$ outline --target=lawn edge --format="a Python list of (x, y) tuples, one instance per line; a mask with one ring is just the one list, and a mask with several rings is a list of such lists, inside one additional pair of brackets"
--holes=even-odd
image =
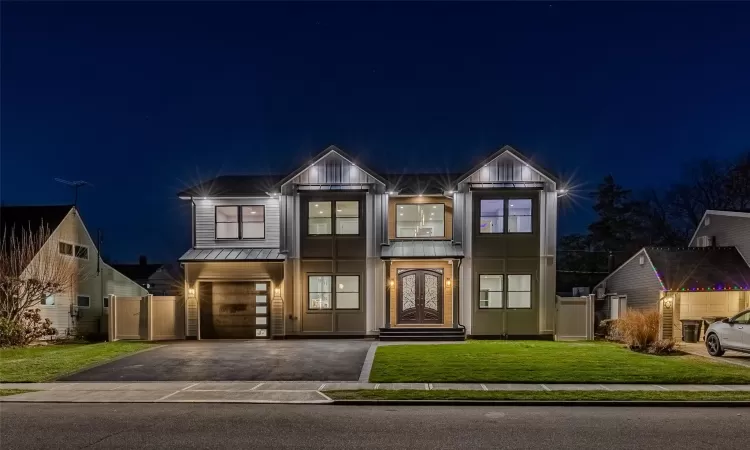
[[(104, 361), (102, 361), (85, 366), (74, 371), (70, 372), (45, 380), (31, 383), (66, 381), (60, 379), (64, 377), (69, 377), (87, 370), (89, 370), (102, 365), (117, 361), (121, 359), (167, 346), (165, 344), (155, 344), (148, 347), (131, 353), (127, 353), (119, 355), (111, 359)], [(150, 343), (150, 341), (134, 341), (139, 342)], [(75, 382), (73, 381), (67, 381), (68, 382)]]
[(725, 400), (727, 401), (665, 400), (650, 401), (646, 400), (560, 400), (392, 400), (362, 399), (340, 400), (333, 399), (332, 405), (363, 406), (580, 406), (589, 407), (593, 406), (610, 407), (734, 407), (745, 408), (750, 407), (750, 401), (745, 400), (739, 401)]
[(21, 389), (0, 389), (0, 397), (8, 397), (27, 393), (34, 392), (38, 392), (37, 390)]

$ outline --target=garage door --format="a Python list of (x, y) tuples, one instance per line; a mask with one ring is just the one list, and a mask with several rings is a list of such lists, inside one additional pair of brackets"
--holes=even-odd
[(270, 282), (199, 282), (200, 313), (200, 338), (205, 339), (225, 338), (230, 339), (269, 338), (269, 323), (268, 292), (270, 288)]

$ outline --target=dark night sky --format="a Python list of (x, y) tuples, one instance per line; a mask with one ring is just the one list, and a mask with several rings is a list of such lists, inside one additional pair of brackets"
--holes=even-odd
[[(70, 202), (72, 193), (52, 178), (83, 179), (96, 185), (81, 192), (80, 208), (90, 230), (104, 229), (106, 257), (132, 262), (141, 253), (160, 260), (176, 258), (189, 247), (189, 207), (174, 194), (200, 178), (219, 174), (288, 172), (332, 142), (379, 171), (426, 170), (463, 171), (505, 143), (513, 145), (590, 190), (607, 172), (632, 189), (665, 186), (678, 179), (680, 163), (704, 156), (731, 157), (750, 146), (750, 3), (633, 3), (419, 4), (92, 3), (2, 4), (1, 103), (1, 199), (4, 204), (37, 204)], [(584, 228), (590, 215), (590, 201), (564, 211), (561, 223), (563, 233)]]

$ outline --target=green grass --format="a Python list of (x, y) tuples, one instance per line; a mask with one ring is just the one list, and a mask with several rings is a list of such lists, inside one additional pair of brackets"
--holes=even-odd
[(29, 392), (34, 392), (33, 390), (13, 389), (0, 389), (0, 397), (4, 396), (8, 396), (26, 393)]
[(650, 401), (750, 401), (750, 392), (730, 392), (726, 391), (714, 392), (666, 391), (487, 391), (453, 390), (351, 390), (349, 391), (328, 391), (324, 393), (335, 400), (519, 400), (552, 401), (631, 401), (639, 400)]
[(652, 383), (739, 384), (750, 383), (750, 369), (713, 361), (702, 357), (686, 355), (655, 356), (631, 351), (618, 344), (602, 342), (589, 342), (573, 343), (542, 341), (471, 341), (462, 344), (378, 346), (369, 382), (382, 383), (395, 382), (514, 382), (563, 383)]
[(38, 382), (51, 381), (65, 375), (73, 373), (92, 365), (108, 361), (117, 357), (145, 349), (153, 345), (148, 343), (117, 341), (119, 342), (88, 344), (57, 344), (24, 348), (0, 349), (0, 382)]

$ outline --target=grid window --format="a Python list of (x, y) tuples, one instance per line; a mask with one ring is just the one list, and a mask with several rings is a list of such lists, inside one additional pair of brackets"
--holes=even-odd
[(359, 235), (359, 201), (335, 201), (336, 209), (336, 235)]
[(502, 199), (488, 199), (480, 201), (480, 225), (479, 232), (482, 234), (487, 234), (504, 233), (504, 211), (505, 201)]
[(308, 204), (308, 235), (328, 235), (332, 234), (332, 202), (328, 201), (310, 201)]
[(531, 308), (531, 275), (508, 275), (508, 308)]
[(359, 276), (336, 276), (336, 309), (360, 309), (359, 294)]
[(76, 245), (75, 246), (75, 255), (77, 258), (84, 259), (88, 259), (88, 248), (84, 246)]
[(221, 206), (216, 208), (216, 213), (215, 218), (216, 224), (216, 239), (239, 239), (239, 207), (235, 206)]
[(64, 255), (73, 256), (73, 245), (65, 242), (59, 242), (59, 247), (58, 245), (59, 253)]
[(332, 276), (326, 276), (312, 275), (308, 277), (308, 308), (311, 310), (328, 310), (332, 309), (332, 304), (331, 300), (332, 294)]
[(503, 275), (479, 275), (479, 308), (483, 309), (498, 308), (503, 308)]
[(242, 218), (242, 239), (263, 239), (265, 236), (265, 210), (264, 206), (241, 206)]
[(445, 204), (411, 204), (397, 205), (396, 228), (396, 237), (403, 238), (415, 238), (445, 237)]
[(510, 199), (508, 202), (508, 233), (532, 233), (532, 203), (531, 199)]

